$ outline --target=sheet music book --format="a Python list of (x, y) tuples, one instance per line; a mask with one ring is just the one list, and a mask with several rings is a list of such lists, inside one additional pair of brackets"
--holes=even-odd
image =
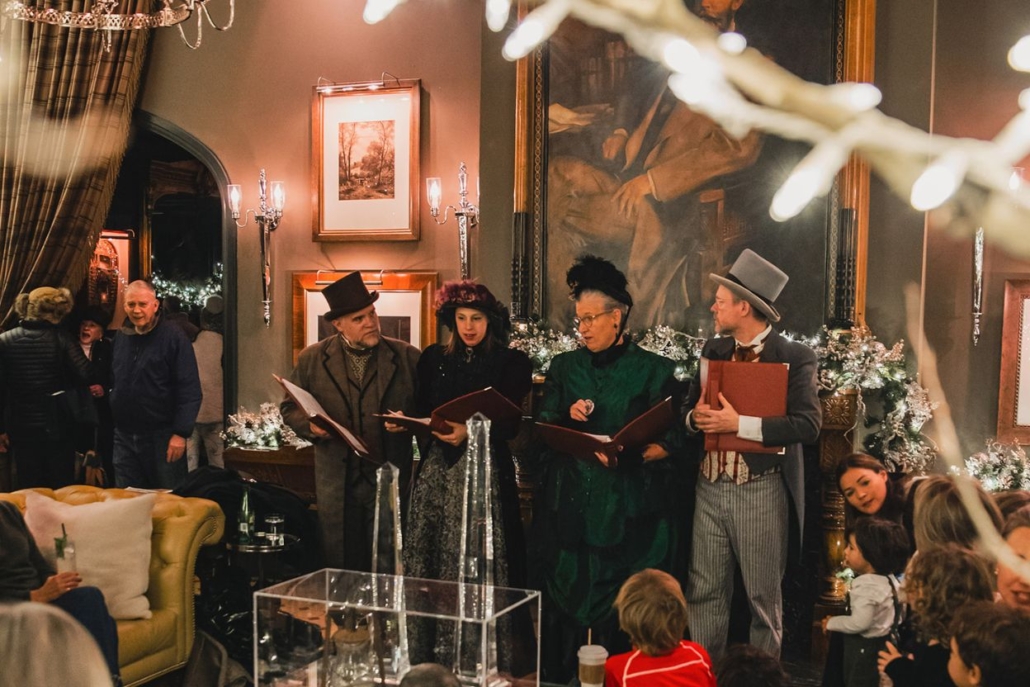
[[(746, 362), (722, 360), (712, 360), (702, 357), (700, 363), (701, 401), (709, 404), (714, 409), (721, 409), (722, 405), (718, 397), (720, 392), (739, 414), (759, 418), (783, 416), (787, 415), (787, 395), (789, 372), (789, 365), (781, 363)], [(731, 433), (705, 433), (705, 451), (732, 451), (740, 453), (762, 453), (785, 454), (785, 447), (775, 446), (765, 446), (759, 442), (742, 439)]]
[(491, 386), (456, 398), (437, 407), (428, 418), (413, 418), (399, 413), (375, 414), (375, 416), (402, 426), (421, 437), (425, 438), (435, 431), (445, 435), (451, 433), (451, 429), (447, 422), (464, 423), (477, 412), (481, 413), (494, 423), (504, 425), (511, 424), (514, 430), (522, 416), (522, 409)]
[(361, 458), (371, 459), (369, 449), (364, 440), (333, 419), (317, 400), (306, 390), (278, 375), (272, 374), (273, 378), (281, 385), (287, 394), (313, 423), (344, 440)]
[(535, 423), (542, 440), (554, 450), (587, 460), (596, 460), (595, 452), (604, 452), (608, 457), (610, 467), (617, 467), (617, 455), (622, 450), (638, 449), (659, 439), (677, 421), (677, 415), (673, 408), (671, 395), (628, 423), (613, 436), (593, 434), (547, 423)]

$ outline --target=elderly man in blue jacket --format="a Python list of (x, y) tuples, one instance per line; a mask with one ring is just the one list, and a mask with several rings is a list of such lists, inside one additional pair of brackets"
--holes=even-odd
[(191, 343), (180, 327), (161, 318), (155, 289), (147, 281), (134, 281), (126, 288), (124, 308), (127, 318), (114, 341), (112, 369), (113, 388), (110, 399), (115, 426), (114, 453), (115, 482), (118, 487), (131, 487), (175, 489), (185, 481), (188, 470), (185, 455), (187, 439), (192, 433), (202, 396), (197, 364)]

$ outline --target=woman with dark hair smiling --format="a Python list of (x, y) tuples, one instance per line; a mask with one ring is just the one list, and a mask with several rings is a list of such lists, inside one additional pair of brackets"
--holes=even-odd
[(849, 521), (860, 515), (875, 515), (882, 518), (902, 522), (908, 483), (905, 479), (897, 480), (892, 479), (881, 461), (870, 455), (862, 453), (853, 453), (841, 459), (837, 466), (836, 475), (838, 487), (845, 499), (845, 509)]
[[(1025, 579), (1019, 574), (1001, 562), (997, 563), (997, 586), (1001, 602), (1030, 615), (1030, 580)], [(1030, 561), (1030, 505), (1015, 512), (1006, 519), (1003, 534), (1004, 539), (1018, 557), (1025, 561)]]
[[(467, 280), (446, 282), (436, 294), (436, 316), (453, 332), (447, 345), (434, 344), (424, 349), (417, 364), (417, 386), (416, 405), (419, 414), (428, 417), (437, 406), (467, 394), (491, 387), (519, 406), (532, 386), (532, 363), (524, 353), (507, 347), (510, 325), (508, 309), (483, 285)], [(405, 574), (414, 577), (458, 581), (462, 531), (464, 473), (461, 461), (468, 439), (465, 423), (449, 423), (450, 433), (433, 432), (433, 438), (421, 448), (423, 457), (415, 477), (404, 547)], [(525, 582), (525, 544), (519, 512), (514, 463), (506, 441), (513, 438), (512, 429), (492, 422), (490, 439), (494, 512), (494, 585), (508, 587), (523, 587)], [(436, 654), (419, 654), (417, 660), (443, 662), (453, 660), (447, 653), (454, 633), (439, 632), (434, 639), (426, 638), (421, 646), (435, 645)]]

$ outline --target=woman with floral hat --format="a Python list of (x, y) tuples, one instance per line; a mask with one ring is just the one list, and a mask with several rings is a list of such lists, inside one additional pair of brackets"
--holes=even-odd
[[(433, 344), (424, 350), (417, 364), (417, 410), (425, 417), (442, 404), (469, 393), (491, 387), (519, 406), (532, 386), (532, 364), (524, 353), (507, 347), (511, 323), (507, 309), (484, 285), (468, 280), (446, 282), (436, 294), (436, 316), (453, 332), (447, 344)], [(450, 433), (435, 432), (428, 444), (421, 447), (423, 459), (416, 476), (404, 544), (405, 572), (408, 576), (458, 581), (463, 505), (464, 470), (460, 461), (467, 444), (467, 429), (464, 423), (449, 423)], [(494, 505), (494, 585), (521, 588), (525, 581), (525, 546), (520, 519), (514, 463), (506, 441), (513, 438), (512, 430), (493, 422), (490, 439)], [(432, 642), (438, 656), (423, 656), (422, 661), (448, 659), (448, 634), (439, 632)]]

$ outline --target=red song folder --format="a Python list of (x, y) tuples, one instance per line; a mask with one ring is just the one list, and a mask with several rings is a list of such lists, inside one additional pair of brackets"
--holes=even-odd
[(427, 437), (434, 431), (447, 435), (451, 433), (451, 429), (447, 422), (464, 423), (477, 412), (483, 414), (493, 423), (514, 430), (522, 416), (522, 409), (491, 386), (454, 399), (437, 407), (428, 418), (414, 418), (399, 413), (375, 414), (375, 416), (404, 427), (421, 437)]
[(585, 460), (596, 460), (595, 452), (604, 452), (608, 457), (610, 467), (616, 467), (618, 451), (629, 449), (638, 449), (660, 438), (678, 419), (673, 407), (671, 397), (668, 397), (627, 424), (613, 436), (593, 434), (547, 423), (536, 423), (540, 438), (551, 448), (562, 453), (566, 453)]
[(277, 375), (273, 374), (273, 378), (281, 385), (287, 394), (310, 420), (323, 429), (336, 435), (346, 443), (361, 457), (371, 460), (369, 448), (363, 439), (330, 417), (328, 413), (317, 400), (308, 391)]
[[(764, 418), (786, 415), (789, 366), (785, 363), (744, 362), (720, 360), (712, 360), (702, 357), (700, 363), (701, 402), (707, 403), (717, 410), (723, 408), (719, 398), (720, 391), (740, 415)], [(705, 451), (732, 451), (740, 453), (764, 453), (781, 454), (785, 452), (785, 447), (765, 446), (759, 442), (742, 439), (731, 433), (705, 433)]]

